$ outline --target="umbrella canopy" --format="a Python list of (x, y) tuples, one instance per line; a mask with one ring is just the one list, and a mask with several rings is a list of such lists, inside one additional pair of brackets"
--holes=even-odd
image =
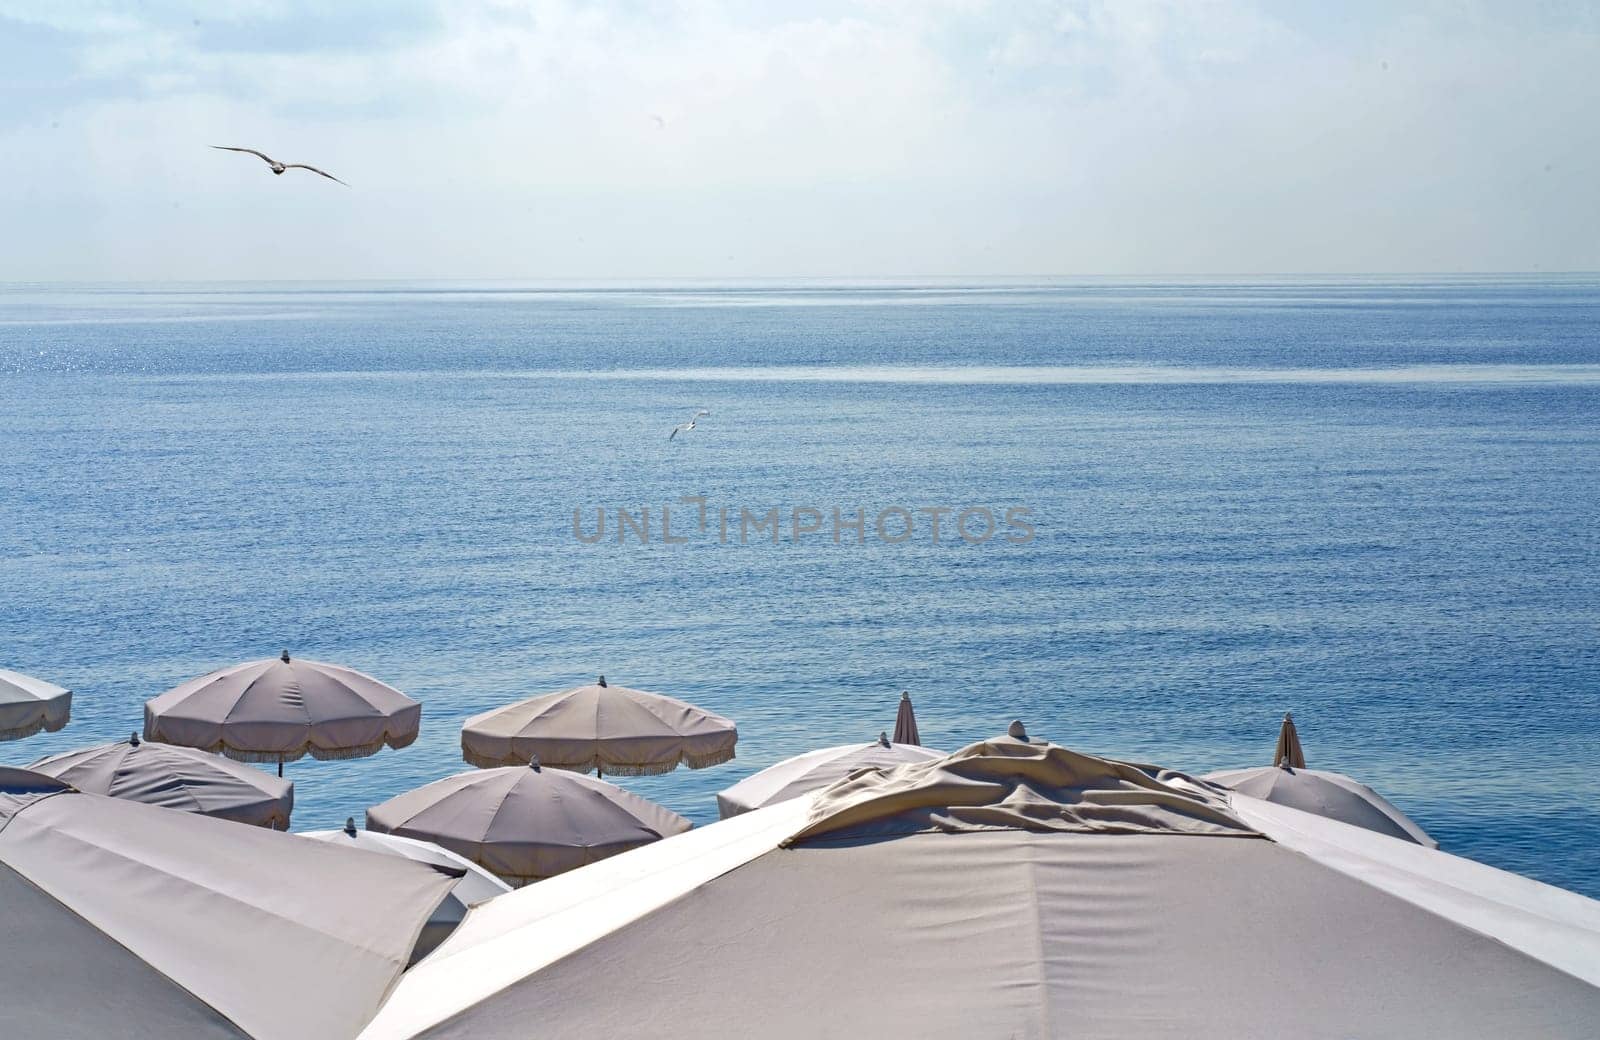
[(822, 791), (709, 826), (485, 904), (431, 957), (407, 975), (361, 1040), (505, 1040), (526, 1035), (530, 1021), (550, 1035), (751, 1036), (1037, 1037), (1254, 1037), (1289, 1030), (1313, 1036), (1591, 1036), (1600, 1006), (1600, 903), (1467, 861), (1205, 785), (1178, 774), (1073, 753), (1063, 748), (997, 737), (942, 759), (848, 779)]
[(1274, 754), (1275, 766), (1214, 772), (1203, 778), (1249, 796), (1280, 804), (1432, 848), (1439, 844), (1404, 813), (1368, 786), (1340, 773), (1310, 770), (1305, 767), (1305, 759), (1292, 717), (1285, 713)]
[(920, 745), (920, 737), (911, 700), (908, 691), (903, 691), (897, 711), (893, 740), (895, 744)]
[(724, 819), (829, 786), (863, 768), (892, 768), (899, 765), (943, 757), (944, 753), (915, 745), (890, 742), (886, 734), (866, 745), (854, 744), (821, 749), (787, 759), (752, 775), (719, 793), (717, 799), (720, 817)]
[(1206, 775), (1204, 779), (1247, 795), (1432, 848), (1439, 846), (1418, 824), (1372, 789), (1343, 774), (1280, 766), (1216, 772)]
[(58, 731), (66, 725), (70, 717), (71, 692), (65, 688), (6, 669), (0, 669), (0, 741), (20, 739), (44, 730)]
[(129, 740), (68, 752), (41, 759), (27, 768), (62, 780), (84, 792), (140, 802), (278, 830), (288, 829), (293, 806), (293, 784), (245, 765), (190, 748), (143, 741), (134, 733)]
[(309, 754), (316, 759), (346, 759), (373, 755), (385, 745), (400, 749), (415, 741), (420, 722), (421, 705), (378, 680), (342, 666), (291, 658), (286, 650), (279, 658), (250, 662), (221, 669), (185, 683), (145, 703), (144, 738), (217, 752), (240, 761), (285, 763)]
[(448, 894), (429, 918), (413, 952), (412, 961), (420, 960), (440, 944), (462, 922), (469, 907), (510, 891), (507, 884), (470, 861), (433, 843), (386, 833), (357, 829), (353, 818), (348, 818), (344, 829), (306, 832), (299, 836), (344, 847), (417, 861), (461, 874)]
[(462, 757), (470, 764), (484, 768), (524, 764), (536, 756), (545, 767), (613, 775), (649, 775), (670, 772), (680, 764), (699, 769), (734, 759), (737, 731), (734, 722), (667, 696), (607, 684), (603, 675), (597, 683), (533, 698), (469, 718), (462, 728)]
[(675, 813), (606, 782), (567, 771), (544, 769), (535, 764), (461, 773), (407, 792), (367, 810), (367, 829), (433, 842), (474, 862), (501, 877), (519, 884), (550, 877), (689, 829), (691, 823)]
[(0, 979), (0, 1032), (9, 1037), (48, 1037), (54, 1040), (104, 1040), (108, 1037), (169, 1038), (251, 1037), (257, 1040), (344, 1040), (363, 1028), (398, 978), (426, 919), (454, 880), (424, 865), (345, 853), (283, 834), (75, 791), (53, 777), (0, 769), (0, 929), (6, 948)]
[(1273, 758), (1273, 765), (1287, 765), (1295, 769), (1303, 769), (1307, 767), (1296, 729), (1291, 714), (1286, 712), (1283, 718)]

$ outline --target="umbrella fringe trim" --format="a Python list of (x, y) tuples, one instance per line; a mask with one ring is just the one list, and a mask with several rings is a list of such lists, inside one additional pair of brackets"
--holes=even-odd
[[(628, 777), (663, 775), (674, 771), (680, 763), (691, 769), (707, 768), (735, 759), (735, 749), (728, 748), (704, 754), (683, 753), (677, 758), (667, 762), (638, 764), (616, 763), (597, 758), (578, 763), (559, 763), (541, 760), (542, 767), (559, 769), (587, 774), (593, 773), (598, 766), (605, 775)], [(526, 759), (514, 757), (501, 757), (481, 755), (463, 746), (462, 757), (468, 764), (478, 768), (489, 769), (529, 764)]]
[[(372, 743), (345, 748), (328, 749), (310, 745), (287, 751), (260, 751), (240, 749), (222, 742), (197, 749), (220, 754), (235, 761), (256, 764), (270, 764), (295, 762), (309, 754), (313, 759), (321, 761), (345, 760), (369, 757), (376, 754), (385, 746), (397, 749), (405, 747), (416, 740), (415, 734), (408, 738), (389, 738)], [(147, 735), (146, 739), (159, 739)]]
[[(0, 741), (8, 741), (22, 739), (33, 735), (50, 728), (44, 719), (39, 719), (32, 723), (19, 728), (0, 730)], [(62, 726), (55, 726), (52, 730), (58, 730)]]

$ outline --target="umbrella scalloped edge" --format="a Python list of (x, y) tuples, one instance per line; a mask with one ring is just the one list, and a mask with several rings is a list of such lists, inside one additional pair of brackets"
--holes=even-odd
[(68, 724), (68, 719), (64, 717), (56, 721), (49, 718), (42, 718), (28, 725), (12, 729), (0, 730), (0, 741), (9, 741), (21, 739), (34, 735), (42, 731), (57, 732), (64, 728)]
[(250, 763), (287, 763), (296, 761), (308, 755), (317, 760), (326, 761), (357, 759), (375, 755), (386, 746), (398, 750), (415, 742), (416, 733), (398, 736), (368, 744), (345, 748), (327, 749), (308, 744), (290, 751), (259, 751), (236, 748), (224, 742), (200, 749), (214, 753), (219, 753), (235, 761)]
[[(681, 764), (691, 769), (707, 768), (733, 760), (737, 756), (733, 747), (706, 754), (693, 754), (686, 751), (670, 761), (642, 764), (617, 763), (598, 756), (579, 762), (563, 763), (540, 759), (540, 766), (587, 774), (594, 772), (598, 766), (607, 775), (627, 777), (663, 775), (672, 772)], [(483, 756), (463, 746), (462, 759), (474, 767), (487, 769), (527, 765), (528, 761), (524, 758)]]

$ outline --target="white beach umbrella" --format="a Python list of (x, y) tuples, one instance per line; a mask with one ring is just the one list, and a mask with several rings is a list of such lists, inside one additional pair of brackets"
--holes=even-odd
[(420, 864), (347, 853), (285, 834), (77, 791), (57, 780), (27, 771), (0, 769), (0, 931), (6, 952), (0, 967), (0, 1036), (65, 1040), (249, 1037), (258, 1040), (348, 1040), (370, 1018), (402, 972), (424, 923), (454, 879)]
[(360, 1040), (522, 1040), (533, 1022), (547, 1035), (699, 1038), (708, 1034), (773, 1037), (1178, 1037), (1221, 1040), (1292, 1033), (1321, 1037), (1592, 1036), (1600, 1013), (1600, 903), (1439, 852), (1219, 789), (1175, 773), (1077, 754), (1053, 745), (999, 737), (929, 762), (864, 773), (824, 790), (714, 824), (503, 897), (474, 910), (454, 936), (406, 976)]
[(48, 682), (5, 669), (0, 669), (0, 741), (20, 739), (42, 731), (58, 731), (66, 725), (70, 718), (71, 691)]
[(275, 762), (280, 766), (309, 754), (315, 759), (347, 759), (374, 755), (384, 746), (401, 749), (416, 740), (422, 706), (399, 691), (367, 675), (339, 665), (290, 658), (287, 649), (279, 657), (227, 667), (192, 680), (146, 702), (144, 738), (213, 751), (244, 762)]
[(899, 765), (943, 757), (944, 753), (916, 745), (890, 742), (886, 734), (881, 734), (877, 741), (819, 749), (787, 759), (754, 774), (718, 793), (717, 800), (720, 817), (724, 819), (826, 787), (864, 768), (892, 768)]
[(535, 757), (548, 768), (616, 775), (649, 775), (670, 772), (680, 764), (699, 769), (733, 759), (738, 731), (731, 720), (664, 695), (607, 684), (603, 675), (594, 684), (536, 697), (466, 719), (461, 734), (463, 757), (470, 764), (484, 768), (525, 764)]
[(511, 891), (510, 886), (469, 860), (431, 842), (367, 830), (358, 830), (353, 818), (348, 818), (344, 829), (304, 832), (298, 836), (347, 848), (417, 861), (460, 874), (447, 896), (430, 916), (413, 952), (412, 961), (419, 960), (433, 950), (461, 923), (470, 907)]
[(500, 877), (519, 884), (547, 878), (689, 829), (689, 822), (673, 812), (607, 782), (568, 771), (544, 769), (536, 762), (530, 765), (471, 771), (451, 776), (397, 796), (367, 810), (367, 829), (433, 842), (480, 865)]
[(278, 830), (288, 830), (293, 807), (293, 784), (246, 765), (195, 749), (141, 740), (136, 733), (127, 740), (66, 752), (38, 760), (27, 768), (62, 780), (87, 793), (125, 799)]
[(898, 707), (894, 731), (893, 742), (897, 744), (912, 745), (920, 745), (921, 740), (909, 691), (903, 691)]
[(1432, 848), (1439, 844), (1407, 815), (1371, 788), (1342, 773), (1305, 769), (1305, 758), (1291, 716), (1285, 714), (1274, 755), (1275, 766), (1221, 771), (1208, 774), (1203, 778), (1249, 796), (1280, 804)]

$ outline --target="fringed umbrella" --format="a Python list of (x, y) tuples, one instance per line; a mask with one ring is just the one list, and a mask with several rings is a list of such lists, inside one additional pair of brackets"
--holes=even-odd
[(520, 884), (553, 876), (689, 829), (691, 823), (667, 809), (606, 782), (568, 771), (543, 769), (538, 761), (528, 765), (463, 772), (402, 794), (366, 811), (367, 829), (432, 842), (465, 857), (506, 880)]
[(207, 752), (170, 744), (143, 741), (134, 733), (129, 740), (72, 751), (41, 759), (27, 768), (62, 780), (84, 792), (160, 806), (277, 830), (288, 830), (293, 807), (293, 783)]
[(595, 684), (536, 697), (469, 718), (462, 727), (463, 760), (482, 769), (524, 764), (535, 757), (547, 768), (626, 776), (664, 774), (682, 764), (696, 769), (733, 760), (738, 733), (733, 721), (667, 696), (608, 684), (602, 675)]
[(400, 749), (415, 741), (420, 723), (421, 704), (374, 678), (340, 665), (292, 659), (286, 649), (280, 657), (228, 667), (187, 682), (145, 703), (145, 739), (200, 748), (246, 762), (277, 762), (281, 777), (283, 763), (309, 755), (319, 760), (360, 758), (374, 754), (384, 746)]
[(0, 669), (0, 742), (21, 739), (43, 731), (58, 731), (66, 725), (70, 718), (71, 691), (48, 682), (5, 669)]

